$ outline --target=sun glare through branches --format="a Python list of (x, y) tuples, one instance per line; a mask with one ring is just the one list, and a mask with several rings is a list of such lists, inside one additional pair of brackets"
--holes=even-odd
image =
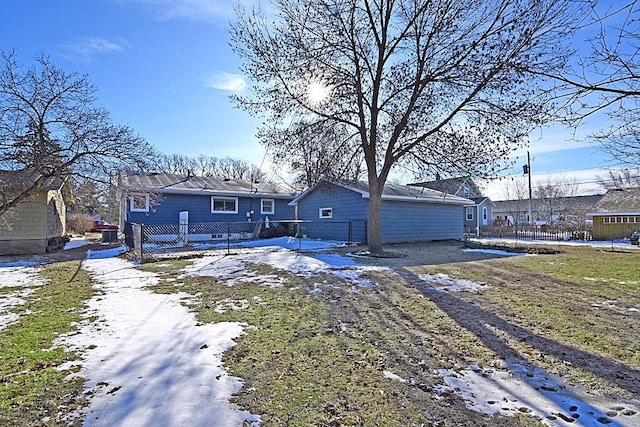
[(310, 102), (315, 103), (320, 103), (324, 101), (329, 95), (332, 89), (321, 82), (316, 81), (312, 81), (307, 88), (307, 96)]

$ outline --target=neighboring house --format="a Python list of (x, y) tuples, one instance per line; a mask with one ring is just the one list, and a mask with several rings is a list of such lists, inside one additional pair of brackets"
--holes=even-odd
[(275, 184), (209, 177), (190, 176), (158, 173), (136, 173), (127, 171), (120, 174), (119, 179), (120, 209), (120, 225), (122, 230), (125, 222), (153, 225), (178, 224), (182, 215), (187, 217), (188, 223), (241, 222), (252, 222), (260, 220), (291, 220), (294, 216), (294, 209), (288, 204), (296, 195)]
[[(60, 248), (64, 245), (64, 237), (66, 233), (66, 208), (62, 194), (63, 178), (53, 178), (47, 180), (42, 189), (33, 194), (17, 206), (0, 217), (0, 255), (21, 254), (36, 254)], [(0, 171), (0, 190), (10, 197), (25, 189), (38, 178), (37, 172), (23, 170), (21, 171)]]
[[(591, 212), (603, 196), (601, 195), (586, 195), (584, 196), (562, 197), (550, 199), (532, 199), (531, 204), (531, 210), (535, 224), (540, 225), (555, 223), (559, 221), (578, 223), (584, 224), (592, 218), (587, 214)], [(523, 198), (521, 199), (495, 201), (493, 209), (493, 222), (497, 224), (506, 225), (529, 225), (529, 198)]]
[(593, 219), (593, 230), (592, 232), (594, 240), (602, 240), (625, 237), (629, 237), (635, 231), (640, 230), (640, 188), (631, 188), (629, 189), (619, 189), (609, 190), (600, 200), (589, 214)]
[[(464, 235), (462, 210), (464, 206), (470, 203), (469, 199), (464, 198), (429, 189), (401, 185), (387, 184), (384, 188), (381, 203), (381, 237), (383, 243), (461, 239)], [(369, 196), (368, 185), (363, 182), (346, 184), (321, 181), (294, 199), (290, 204), (296, 207), (296, 218), (303, 221), (304, 232), (311, 238), (338, 240), (346, 240), (366, 242), (366, 222), (368, 215), (368, 202)], [(350, 232), (346, 234), (347, 226)]]
[(487, 197), (483, 196), (481, 190), (475, 183), (471, 177), (459, 177), (447, 179), (437, 179), (433, 181), (424, 182), (409, 184), (413, 186), (428, 188), (449, 194), (469, 199), (473, 202), (465, 205), (463, 214), (464, 216), (464, 228), (466, 233), (476, 234), (478, 227), (492, 225), (493, 211), (494, 203)]

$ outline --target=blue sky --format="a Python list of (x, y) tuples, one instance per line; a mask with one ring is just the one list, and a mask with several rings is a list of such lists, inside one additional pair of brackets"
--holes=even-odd
[[(232, 92), (243, 90), (244, 82), (238, 70), (240, 61), (229, 48), (228, 24), (233, 18), (234, 1), (212, 0), (22, 0), (3, 2), (3, 24), (0, 28), (0, 50), (14, 50), (24, 66), (32, 65), (35, 54), (46, 53), (59, 68), (86, 74), (98, 90), (98, 102), (110, 112), (115, 122), (128, 125), (162, 152), (239, 158), (261, 166), (266, 152), (254, 136), (259, 121), (234, 108), (228, 97)], [(549, 173), (563, 173), (579, 182), (593, 181), (598, 169), (608, 165), (603, 154), (584, 143), (570, 141), (573, 132), (558, 126), (538, 130), (531, 135), (532, 170), (534, 183)], [(520, 176), (527, 152), (521, 152), (515, 160), (517, 165), (507, 175)], [(502, 191), (498, 182), (487, 189), (487, 194), (494, 199), (501, 199)], [(272, 177), (275, 172), (268, 161), (262, 165)], [(588, 125), (594, 129), (603, 124), (594, 120)], [(410, 182), (411, 176), (400, 176), (399, 181)], [(584, 185), (581, 189), (588, 192), (591, 187)]]

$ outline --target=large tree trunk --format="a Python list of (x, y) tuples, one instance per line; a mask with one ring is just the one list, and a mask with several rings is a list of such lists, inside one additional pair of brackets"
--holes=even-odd
[(379, 256), (383, 255), (384, 253), (382, 245), (381, 232), (381, 200), (383, 185), (381, 185), (379, 178), (369, 178), (369, 185), (368, 217), (367, 230), (367, 235), (368, 249), (371, 254)]

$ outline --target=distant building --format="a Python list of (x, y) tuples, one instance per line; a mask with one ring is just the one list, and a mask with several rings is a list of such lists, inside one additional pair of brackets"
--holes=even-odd
[(640, 230), (640, 188), (630, 188), (628, 189), (619, 189), (609, 190), (598, 202), (594, 207), (589, 214), (593, 219), (593, 240), (601, 240), (628, 237), (635, 231)]
[[(603, 196), (601, 195), (586, 195), (582, 196), (563, 197), (542, 199), (532, 199), (532, 206), (533, 222), (538, 225), (550, 224), (562, 221), (576, 221), (581, 223), (592, 220), (588, 213), (593, 210)], [(521, 199), (494, 201), (494, 221), (502, 223), (506, 225), (525, 225), (529, 224), (529, 199)]]

